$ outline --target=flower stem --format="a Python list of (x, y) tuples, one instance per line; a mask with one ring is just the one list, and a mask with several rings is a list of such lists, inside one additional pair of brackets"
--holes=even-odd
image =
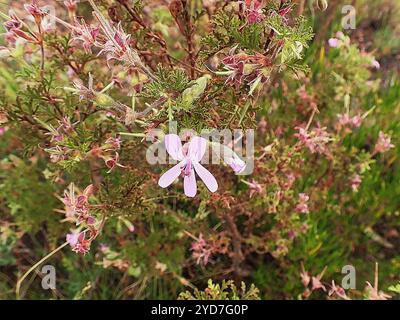
[(16, 299), (19, 300), (20, 298), (20, 291), (22, 282), (26, 279), (27, 276), (44, 262), (49, 258), (66, 246), (69, 244), (67, 241), (48, 254), (35, 264), (17, 281), (16, 288)]

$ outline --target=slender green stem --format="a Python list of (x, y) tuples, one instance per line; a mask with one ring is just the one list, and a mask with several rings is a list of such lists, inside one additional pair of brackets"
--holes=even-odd
[(20, 291), (22, 282), (26, 279), (26, 277), (44, 262), (49, 258), (66, 246), (70, 243), (66, 242), (65, 242), (54, 250), (48, 254), (35, 264), (17, 281), (16, 288), (16, 297), (19, 301), (20, 297)]

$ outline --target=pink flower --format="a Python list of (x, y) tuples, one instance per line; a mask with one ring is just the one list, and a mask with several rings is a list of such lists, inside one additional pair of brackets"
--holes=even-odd
[(373, 300), (387, 300), (391, 298), (391, 296), (380, 290), (379, 291), (376, 283), (375, 286), (372, 286), (370, 282), (367, 281), (367, 286), (365, 290), (367, 294), (368, 299)]
[(252, 85), (256, 82), (265, 83), (268, 79), (263, 72), (264, 67), (268, 67), (272, 64), (270, 58), (258, 53), (251, 55), (241, 52), (235, 54), (236, 46), (229, 51), (229, 55), (225, 57), (222, 61), (226, 70), (218, 74), (225, 75), (229, 75), (225, 83), (229, 85), (235, 86), (238, 90), (244, 81)]
[(349, 299), (346, 294), (345, 290), (340, 286), (336, 285), (334, 281), (332, 279), (332, 283), (331, 288), (328, 293), (329, 296), (336, 295), (341, 298), (346, 300), (350, 300)]
[(116, 153), (112, 156), (101, 156), (105, 162), (106, 165), (109, 170), (108, 173), (109, 173), (116, 167), (120, 167), (124, 168), (124, 166), (123, 165), (119, 163), (119, 154), (118, 152), (114, 152)]
[(361, 184), (362, 180), (361, 176), (357, 174), (353, 174), (350, 179), (350, 181), (351, 187), (353, 191), (357, 191), (359, 187)]
[(304, 193), (300, 193), (299, 196), (299, 202), (296, 206), (295, 210), (300, 213), (309, 213), (309, 210), (307, 202), (308, 202), (309, 198), (309, 196), (308, 195)]
[(314, 277), (312, 277), (311, 283), (312, 281), (312, 286), (311, 291), (312, 291), (319, 289), (323, 289), (321, 290), (326, 291), (326, 289), (324, 285), (322, 284), (321, 280), (327, 268), (326, 266), (321, 272), (321, 273)]
[(21, 28), (22, 24), (20, 19), (17, 16), (13, 10), (10, 10), (9, 13), (10, 20), (8, 20), (3, 24), (6, 30), (8, 31), (12, 31), (13, 29), (17, 29)]
[(33, 0), (32, 3), (33, 4), (24, 4), (24, 7), (26, 11), (34, 17), (36, 23), (39, 24), (42, 20), (43, 17), (47, 15), (47, 13), (40, 8), (39, 7), (37, 1), (38, 0)]
[(306, 146), (310, 151), (311, 153), (315, 153), (324, 154), (328, 152), (326, 144), (332, 140), (327, 132), (325, 127), (318, 126), (309, 131), (304, 128), (300, 127), (295, 127), (299, 132), (293, 136), (298, 138), (302, 144)]
[(333, 48), (337, 48), (339, 46), (340, 42), (340, 40), (336, 38), (330, 38), (328, 41), (329, 46)]
[(379, 69), (380, 69), (380, 63), (375, 59), (373, 59), (372, 63), (371, 63), (374, 68)]
[(11, 46), (14, 46), (16, 42), (17, 38), (17, 37), (13, 32), (9, 31), (4, 34), (5, 35), (4, 38), (7, 43)]
[(324, 291), (326, 291), (326, 288), (325, 287), (320, 280), (320, 278), (318, 277), (312, 277), (312, 292), (313, 290), (322, 289)]
[(91, 241), (85, 239), (85, 232), (80, 232), (82, 233), (77, 233), (67, 234), (66, 239), (66, 240), (70, 245), (72, 247), (72, 251), (79, 253), (84, 254), (88, 253), (90, 249)]
[[(98, 55), (104, 53), (107, 58), (107, 65), (111, 60), (124, 61), (130, 58), (126, 56), (132, 54), (131, 50), (129, 46), (130, 39), (130, 35), (127, 35), (122, 28), (121, 24), (119, 23), (116, 28), (107, 25), (107, 27), (101, 26), (109, 39), (103, 44), (98, 46), (102, 48)], [(109, 30), (106, 29), (108, 26)], [(112, 32), (112, 34), (109, 33)]]
[(71, 132), (74, 130), (73, 125), (68, 117), (63, 117), (62, 120), (57, 121), (59, 125), (56, 130), (52, 125), (48, 125), (49, 132), (45, 133), (46, 136), (50, 136), (50, 142), (60, 142), (64, 140), (64, 134)]
[(380, 130), (378, 140), (375, 146), (374, 152), (377, 153), (383, 153), (391, 149), (392, 148), (394, 148), (394, 146), (395, 145), (391, 144), (391, 137), (383, 132), (381, 131)]
[(74, 246), (78, 243), (80, 234), (78, 233), (70, 233), (72, 234), (67, 234), (66, 239), (67, 242), (69, 243), (71, 247), (76, 247)]
[(278, 13), (282, 18), (283, 16), (283, 20), (287, 23), (288, 22), (288, 18), (286, 16), (293, 8), (292, 6), (288, 6), (286, 7), (285, 7), (278, 11)]
[(104, 145), (103, 146), (104, 149), (107, 150), (119, 150), (121, 146), (122, 141), (121, 138), (117, 137), (118, 138), (111, 137), (106, 140)]
[(344, 113), (346, 114), (339, 114), (337, 115), (338, 119), (338, 122), (340, 126), (345, 126), (349, 124), (351, 122), (350, 117), (348, 113)]
[(4, 135), (8, 130), (8, 127), (0, 127), (0, 136)]
[(360, 114), (353, 116), (351, 119), (351, 125), (355, 128), (357, 128), (361, 126), (363, 119), (361, 115)]
[(241, 86), (245, 75), (244, 72), (244, 68), (245, 64), (244, 57), (238, 56), (239, 55), (232, 56), (234, 55), (229, 55), (222, 60), (222, 62), (229, 71), (228, 72), (229, 75), (225, 83), (229, 85), (235, 86), (237, 90)]
[(302, 272), (301, 270), (300, 274), (301, 280), (304, 287), (308, 287), (309, 284), (311, 280), (311, 278), (308, 273), (309, 272), (305, 271), (303, 263), (301, 263)]
[(110, 249), (108, 245), (103, 243), (100, 243), (99, 248), (100, 252), (104, 253), (104, 254), (108, 252)]
[(210, 246), (204, 239), (202, 234), (200, 234), (196, 242), (193, 242), (191, 247), (193, 258), (196, 259), (196, 263), (199, 264), (207, 265), (207, 264), (212, 253), (212, 250)]
[(109, 170), (108, 173), (112, 171), (116, 166), (124, 168), (124, 166), (118, 162), (120, 158), (118, 151), (121, 146), (121, 142), (122, 142), (120, 138), (109, 137), (101, 147), (95, 147), (90, 150), (90, 154), (93, 156), (98, 157), (102, 159)]
[(244, 15), (247, 20), (248, 23), (251, 24), (259, 23), (260, 22), (265, 18), (261, 9), (262, 1), (260, 0), (244, 0), (246, 1), (241, 1), (239, 2), (244, 4)]
[(248, 183), (250, 190), (250, 198), (254, 196), (256, 194), (261, 194), (264, 190), (264, 189), (263, 185), (259, 184), (258, 182), (253, 179), (251, 182), (246, 182), (247, 185)]
[(215, 192), (218, 188), (218, 183), (212, 174), (199, 163), (206, 151), (207, 145), (207, 140), (200, 137), (194, 136), (189, 143), (186, 143), (184, 149), (178, 135), (174, 134), (169, 134), (165, 136), (165, 143), (168, 154), (175, 160), (180, 162), (170, 169), (161, 176), (158, 182), (160, 187), (165, 188), (172, 184), (181, 174), (184, 178), (184, 194), (189, 197), (194, 197), (197, 192), (197, 187), (195, 173), (199, 176), (206, 186), (211, 192)]
[(5, 29), (7, 30), (6, 37), (7, 42), (14, 44), (17, 38), (21, 38), (26, 40), (30, 42), (37, 42), (38, 39), (35, 37), (30, 35), (21, 29), (22, 27), (22, 23), (21, 21), (14, 12), (15, 11), (11, 10), (9, 12), (10, 20), (7, 20), (4, 24)]
[(91, 53), (92, 51), (91, 47), (96, 44), (96, 41), (99, 34), (99, 29), (98, 27), (94, 27), (87, 25), (85, 21), (82, 19), (80, 24), (77, 20), (75, 23), (75, 28), (73, 28), (72, 37), (72, 41), (81, 41), (85, 52), (87, 53)]
[(349, 126), (355, 128), (357, 128), (361, 126), (363, 118), (362, 117), (360, 114), (356, 115), (352, 117), (347, 113), (343, 114), (339, 114), (337, 115), (338, 119), (338, 123), (340, 127), (345, 126)]
[(93, 185), (87, 186), (83, 192), (76, 194), (74, 184), (71, 184), (68, 190), (64, 191), (64, 197), (61, 199), (65, 206), (66, 218), (73, 218), (77, 219), (77, 225), (84, 221), (88, 224), (91, 225), (95, 223), (95, 219), (89, 215), (89, 211), (90, 207), (88, 199), (93, 193), (93, 189), (94, 189)]
[(68, 11), (73, 12), (75, 12), (77, 7), (77, 1), (75, 0), (65, 0), (64, 3), (65, 6), (67, 7)]

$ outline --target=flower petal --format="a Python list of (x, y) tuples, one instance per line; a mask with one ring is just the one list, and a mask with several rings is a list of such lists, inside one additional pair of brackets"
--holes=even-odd
[(159, 186), (163, 188), (165, 188), (169, 186), (171, 184), (178, 178), (181, 173), (182, 162), (177, 164), (164, 173), (160, 178), (158, 182)]
[(185, 176), (184, 179), (184, 191), (185, 195), (189, 197), (193, 197), (196, 195), (197, 191), (197, 186), (196, 181), (195, 174), (194, 170), (191, 170), (189, 176)]
[(66, 241), (71, 245), (69, 246), (74, 247), (77, 243), (79, 239), (79, 234), (77, 233), (71, 233), (66, 235)]
[(83, 192), (83, 195), (87, 197), (87, 198), (91, 196), (94, 192), (94, 188), (93, 184), (91, 184), (87, 186)]
[(201, 137), (195, 136), (191, 139), (191, 140), (189, 144), (188, 155), (190, 158), (196, 161), (200, 161), (204, 155), (206, 151), (207, 147), (207, 140)]
[(193, 162), (193, 166), (194, 166), (196, 172), (201, 179), (205, 184), (207, 187), (211, 192), (215, 192), (218, 188), (218, 184), (214, 176), (205, 168), (199, 163), (197, 162)]
[(240, 173), (245, 170), (246, 164), (237, 154), (233, 152), (231, 157), (226, 158), (225, 160), (228, 165), (233, 169), (236, 174)]
[(174, 134), (166, 134), (164, 138), (166, 148), (169, 155), (175, 160), (183, 160), (184, 156), (183, 157), (183, 152), (181, 140), (178, 135)]

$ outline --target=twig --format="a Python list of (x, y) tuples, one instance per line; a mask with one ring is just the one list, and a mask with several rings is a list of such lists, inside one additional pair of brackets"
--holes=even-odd
[(226, 222), (231, 233), (232, 237), (232, 242), (234, 251), (233, 254), (232, 258), (233, 262), (233, 268), (236, 274), (239, 275), (240, 273), (240, 264), (244, 259), (244, 258), (241, 246), (241, 240), (242, 238), (236, 225), (232, 216), (228, 213), (229, 214), (224, 214), (224, 219)]
[(144, 21), (140, 16), (134, 9), (129, 6), (125, 0), (115, 0), (122, 6), (126, 9), (133, 20), (138, 23), (141, 27), (147, 31), (146, 35), (152, 38), (157, 42), (158, 42), (163, 49), (164, 51), (164, 55), (165, 55), (167, 59), (169, 64), (171, 65), (171, 56), (168, 54), (166, 41), (148, 27)]
[[(142, 111), (138, 112), (134, 112), (134, 116), (133, 114), (134, 119), (144, 118), (146, 115), (150, 113), (153, 109), (157, 109), (163, 105), (168, 99), (167, 97), (162, 97), (160, 98), (151, 104), (150, 104)], [(119, 109), (121, 108), (130, 109), (128, 106), (119, 102), (115, 102), (113, 106)]]
[(40, 75), (42, 82), (44, 79), (44, 74), (45, 58), (44, 43), (43, 38), (44, 36), (42, 30), (41, 23), (39, 23), (37, 24), (39, 35), (39, 42), (41, 54), (40, 74)]
[[(188, 10), (184, 10), (184, 18), (186, 22), (187, 26), (185, 35), (187, 43), (188, 48), (187, 50), (189, 63), (191, 67), (190, 72), (191, 78), (194, 79), (195, 77), (195, 68), (196, 70), (195, 63), (196, 63), (195, 54), (194, 49), (195, 51), (193, 40), (194, 27), (189, 12), (188, 14)], [(187, 5), (186, 0), (185, 3)]]

